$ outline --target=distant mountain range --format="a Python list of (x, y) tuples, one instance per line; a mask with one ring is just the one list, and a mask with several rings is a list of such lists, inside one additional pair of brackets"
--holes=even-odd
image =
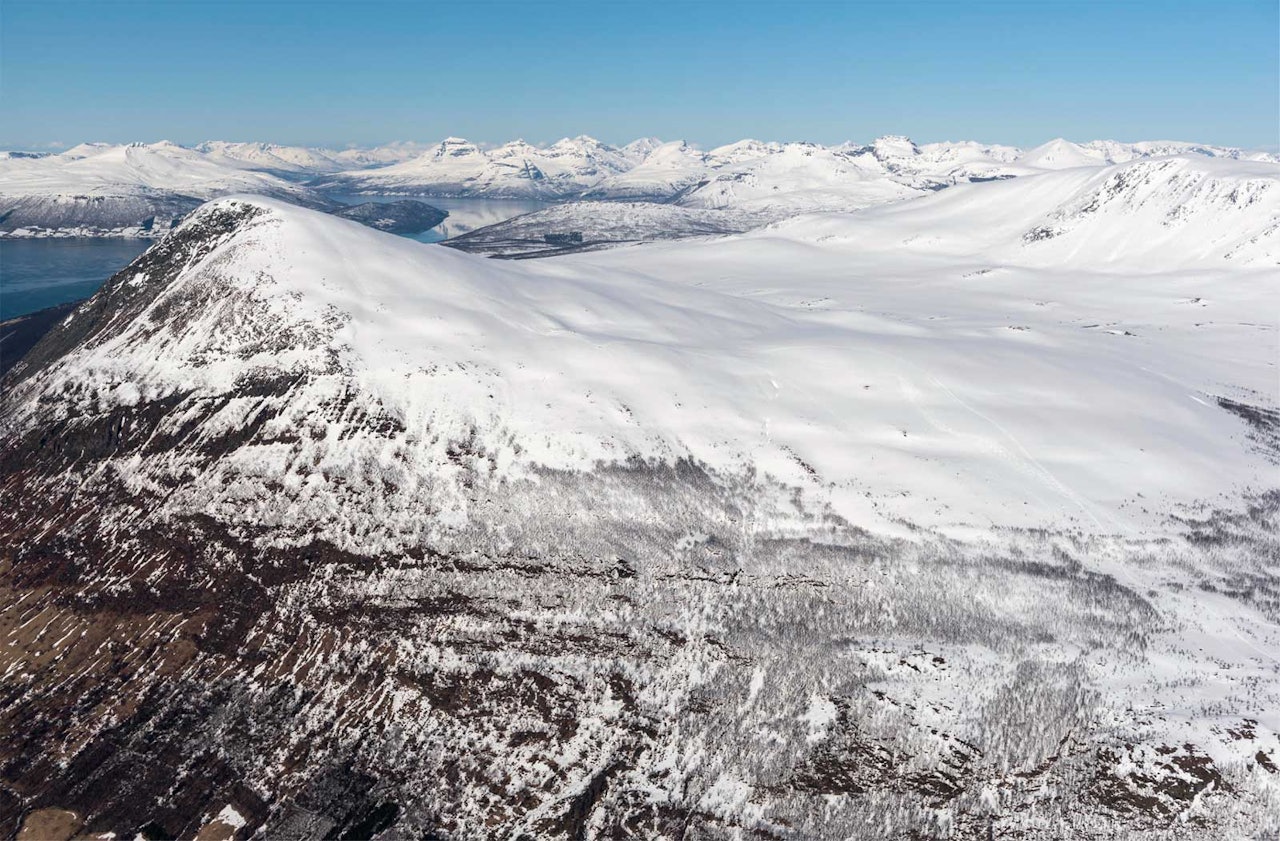
[(333, 204), (314, 191), (243, 163), (234, 167), (212, 154), (166, 142), (128, 145), (83, 144), (55, 156), (0, 158), (0, 233), (12, 236), (47, 235), (153, 237), (170, 230), (183, 216), (208, 199), (238, 193), (276, 197), (302, 206), (323, 207)]
[(167, 142), (123, 145), (83, 144), (60, 154), (0, 153), (0, 236), (96, 235), (148, 237), (163, 233), (203, 200), (239, 193), (271, 196), (309, 207), (333, 206), (326, 194), (385, 194), (409, 196), (655, 202), (699, 209), (734, 209), (755, 220), (774, 220), (798, 213), (853, 209), (908, 198), (959, 183), (1016, 177), (1040, 172), (1181, 155), (1277, 162), (1274, 155), (1192, 143), (1095, 141), (1084, 145), (1058, 139), (1031, 150), (969, 142), (918, 144), (905, 137), (882, 137), (869, 144), (776, 143), (746, 140), (704, 151), (682, 141), (664, 143), (649, 137), (617, 148), (583, 135), (540, 147), (518, 140), (488, 149), (456, 137), (425, 148), (411, 143), (344, 151), (256, 143), (205, 142), (190, 148)]
[[(517, 197), (562, 200), (567, 199), (677, 201), (694, 206), (720, 206), (768, 198), (779, 192), (826, 191), (843, 196), (856, 196), (868, 182), (887, 181), (909, 189), (928, 190), (968, 181), (1010, 177), (1046, 170), (1124, 162), (1140, 158), (1185, 154), (1276, 161), (1275, 155), (1188, 143), (1120, 143), (1102, 140), (1080, 145), (1059, 139), (1029, 150), (967, 142), (917, 145), (905, 137), (882, 137), (867, 146), (849, 143), (829, 147), (811, 143), (774, 143), (746, 140), (704, 151), (683, 141), (663, 143), (652, 138), (613, 148), (585, 135), (540, 148), (518, 140), (489, 150), (459, 138), (449, 138), (424, 154), (384, 168), (335, 173), (313, 183), (317, 186), (360, 192), (466, 197)], [(901, 196), (883, 188), (867, 196), (867, 204)]]

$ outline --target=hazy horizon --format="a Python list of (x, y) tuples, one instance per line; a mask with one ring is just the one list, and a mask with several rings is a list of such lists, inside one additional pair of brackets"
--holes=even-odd
[[(804, 138), (781, 139), (765, 136), (744, 137), (721, 144), (708, 144), (682, 137), (658, 138), (652, 135), (643, 135), (621, 141), (607, 141), (587, 131), (546, 139), (513, 137), (502, 140), (485, 140), (452, 134), (429, 140), (393, 140), (369, 143), (341, 142), (285, 143), (269, 138), (243, 137), (209, 137), (191, 141), (178, 141), (170, 137), (136, 138), (125, 140), (82, 139), (68, 142), (59, 141), (27, 146), (0, 146), (0, 151), (8, 151), (57, 154), (83, 144), (103, 143), (113, 145), (133, 143), (151, 144), (169, 142), (190, 148), (206, 142), (257, 143), (287, 147), (320, 149), (335, 151), (397, 147), (420, 148), (427, 151), (450, 137), (466, 140), (485, 150), (496, 148), (506, 143), (522, 141), (538, 147), (546, 147), (561, 140), (587, 136), (613, 147), (621, 147), (641, 139), (657, 139), (665, 143), (682, 141), (695, 148), (706, 151), (736, 142), (750, 140), (772, 143), (818, 143), (827, 147), (848, 143), (870, 144), (879, 138), (889, 136), (906, 136), (886, 131), (869, 138), (850, 138), (832, 143), (821, 143)], [(1079, 144), (1101, 141), (1111, 141), (1119, 143), (1165, 142), (1174, 143), (1194, 143), (1270, 153), (1280, 152), (1280, 144), (1265, 144), (1254, 146), (1241, 146), (1237, 144), (1211, 144), (1194, 137), (1145, 137), (1137, 138), (1103, 137), (1076, 138), (1056, 136), (1031, 144), (1013, 144), (996, 139), (963, 137), (921, 138), (907, 136), (917, 144), (973, 142), (991, 146), (1010, 146), (1030, 150), (1055, 140), (1064, 140)]]
[(1276, 148), (1280, 103), (1278, 7), (1272, 2), (983, 3), (802, 3), (780, 7), (759, 3), (538, 3), (414, 4), (390, 1), (312, 5), (285, 0), (263, 3), (42, 3), (8, 0), (0, 29), (0, 88), (8, 118), (0, 146), (13, 149), (61, 149), (89, 138), (115, 143), (162, 137), (187, 145), (214, 138), (336, 148), (372, 146), (410, 137), (429, 143), (450, 135), (493, 144), (520, 137), (540, 143), (587, 133), (615, 146), (643, 136), (683, 139), (707, 149), (744, 138), (803, 139), (827, 145), (897, 133), (919, 141), (968, 140), (1031, 147), (1051, 139), (1179, 140), (1252, 149)]

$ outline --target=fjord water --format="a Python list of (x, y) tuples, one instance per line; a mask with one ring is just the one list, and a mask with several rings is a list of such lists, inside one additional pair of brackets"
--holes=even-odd
[(0, 320), (27, 314), (38, 310), (87, 297), (95, 292), (104, 281), (139, 255), (151, 244), (151, 240), (107, 238), (66, 238), (10, 239), (0, 239)]
[[(125, 266), (149, 247), (153, 240), (106, 238), (54, 238), (20, 239), (0, 238), (0, 320), (21, 316), (49, 307), (85, 298), (94, 293), (105, 280)], [(450, 216), (435, 228), (407, 236), (419, 242), (433, 243), (548, 206), (546, 202), (535, 200), (413, 197), (449, 212)], [(347, 204), (397, 201), (408, 197), (401, 195), (332, 195), (332, 199)]]

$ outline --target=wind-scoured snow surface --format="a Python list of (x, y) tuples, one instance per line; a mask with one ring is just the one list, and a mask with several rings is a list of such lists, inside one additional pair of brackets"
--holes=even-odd
[(415, 243), (274, 200), (240, 197), (209, 203), (58, 326), (8, 376), (4, 398), (5, 553), (4, 782), (0, 813), (74, 816), (87, 830), (191, 835), (220, 821), (245, 837), (636, 837), (1271, 838), (1280, 828), (1280, 616), (1276, 290), (1280, 181), (1275, 164), (1184, 155), (954, 186), (910, 201), (792, 219), (751, 233), (507, 263)]

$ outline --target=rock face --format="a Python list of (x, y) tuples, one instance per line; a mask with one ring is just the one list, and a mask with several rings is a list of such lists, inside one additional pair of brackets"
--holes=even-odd
[(334, 215), (360, 222), (381, 231), (398, 234), (414, 234), (434, 228), (448, 217), (449, 213), (422, 202), (411, 200), (400, 200), (393, 202), (368, 202), (334, 211)]
[(16, 364), (17, 364), (36, 343), (54, 327), (72, 313), (81, 302), (76, 301), (51, 307), (0, 322), (0, 377)]
[[(1275, 669), (1224, 644), (1209, 613), (1264, 645), (1275, 604), (1280, 499), (1265, 493), (1185, 518), (1158, 537), (1096, 533), (1064, 519), (1061, 529), (995, 529), (968, 540), (906, 525), (898, 536), (869, 532), (836, 513), (816, 464), (792, 452), (793, 478), (676, 453), (591, 450), (595, 417), (621, 449), (647, 408), (593, 404), (591, 397), (672, 338), (691, 302), (673, 284), (624, 278), (590, 288), (591, 267), (496, 263), (398, 240), (279, 203), (233, 200), (203, 207), (51, 331), (6, 377), (0, 405), (0, 821), (7, 832), (222, 838), (1147, 838), (1265, 837), (1278, 827)], [(582, 398), (554, 375), (574, 363), (565, 332), (601, 340), (603, 320), (574, 324), (570, 315), (618, 301), (616, 320), (666, 296), (643, 348)], [(521, 370), (532, 393), (566, 419), (559, 429), (532, 413), (503, 414), (521, 390)], [(757, 344), (764, 338), (725, 297), (716, 311), (722, 328)], [(465, 353), (500, 338), (510, 369)], [(775, 326), (786, 338), (801, 315), (793, 308)], [(789, 434), (779, 413), (768, 441)], [(1222, 642), (1212, 662), (1192, 651)], [(1220, 691), (1236, 680), (1248, 698)]]

